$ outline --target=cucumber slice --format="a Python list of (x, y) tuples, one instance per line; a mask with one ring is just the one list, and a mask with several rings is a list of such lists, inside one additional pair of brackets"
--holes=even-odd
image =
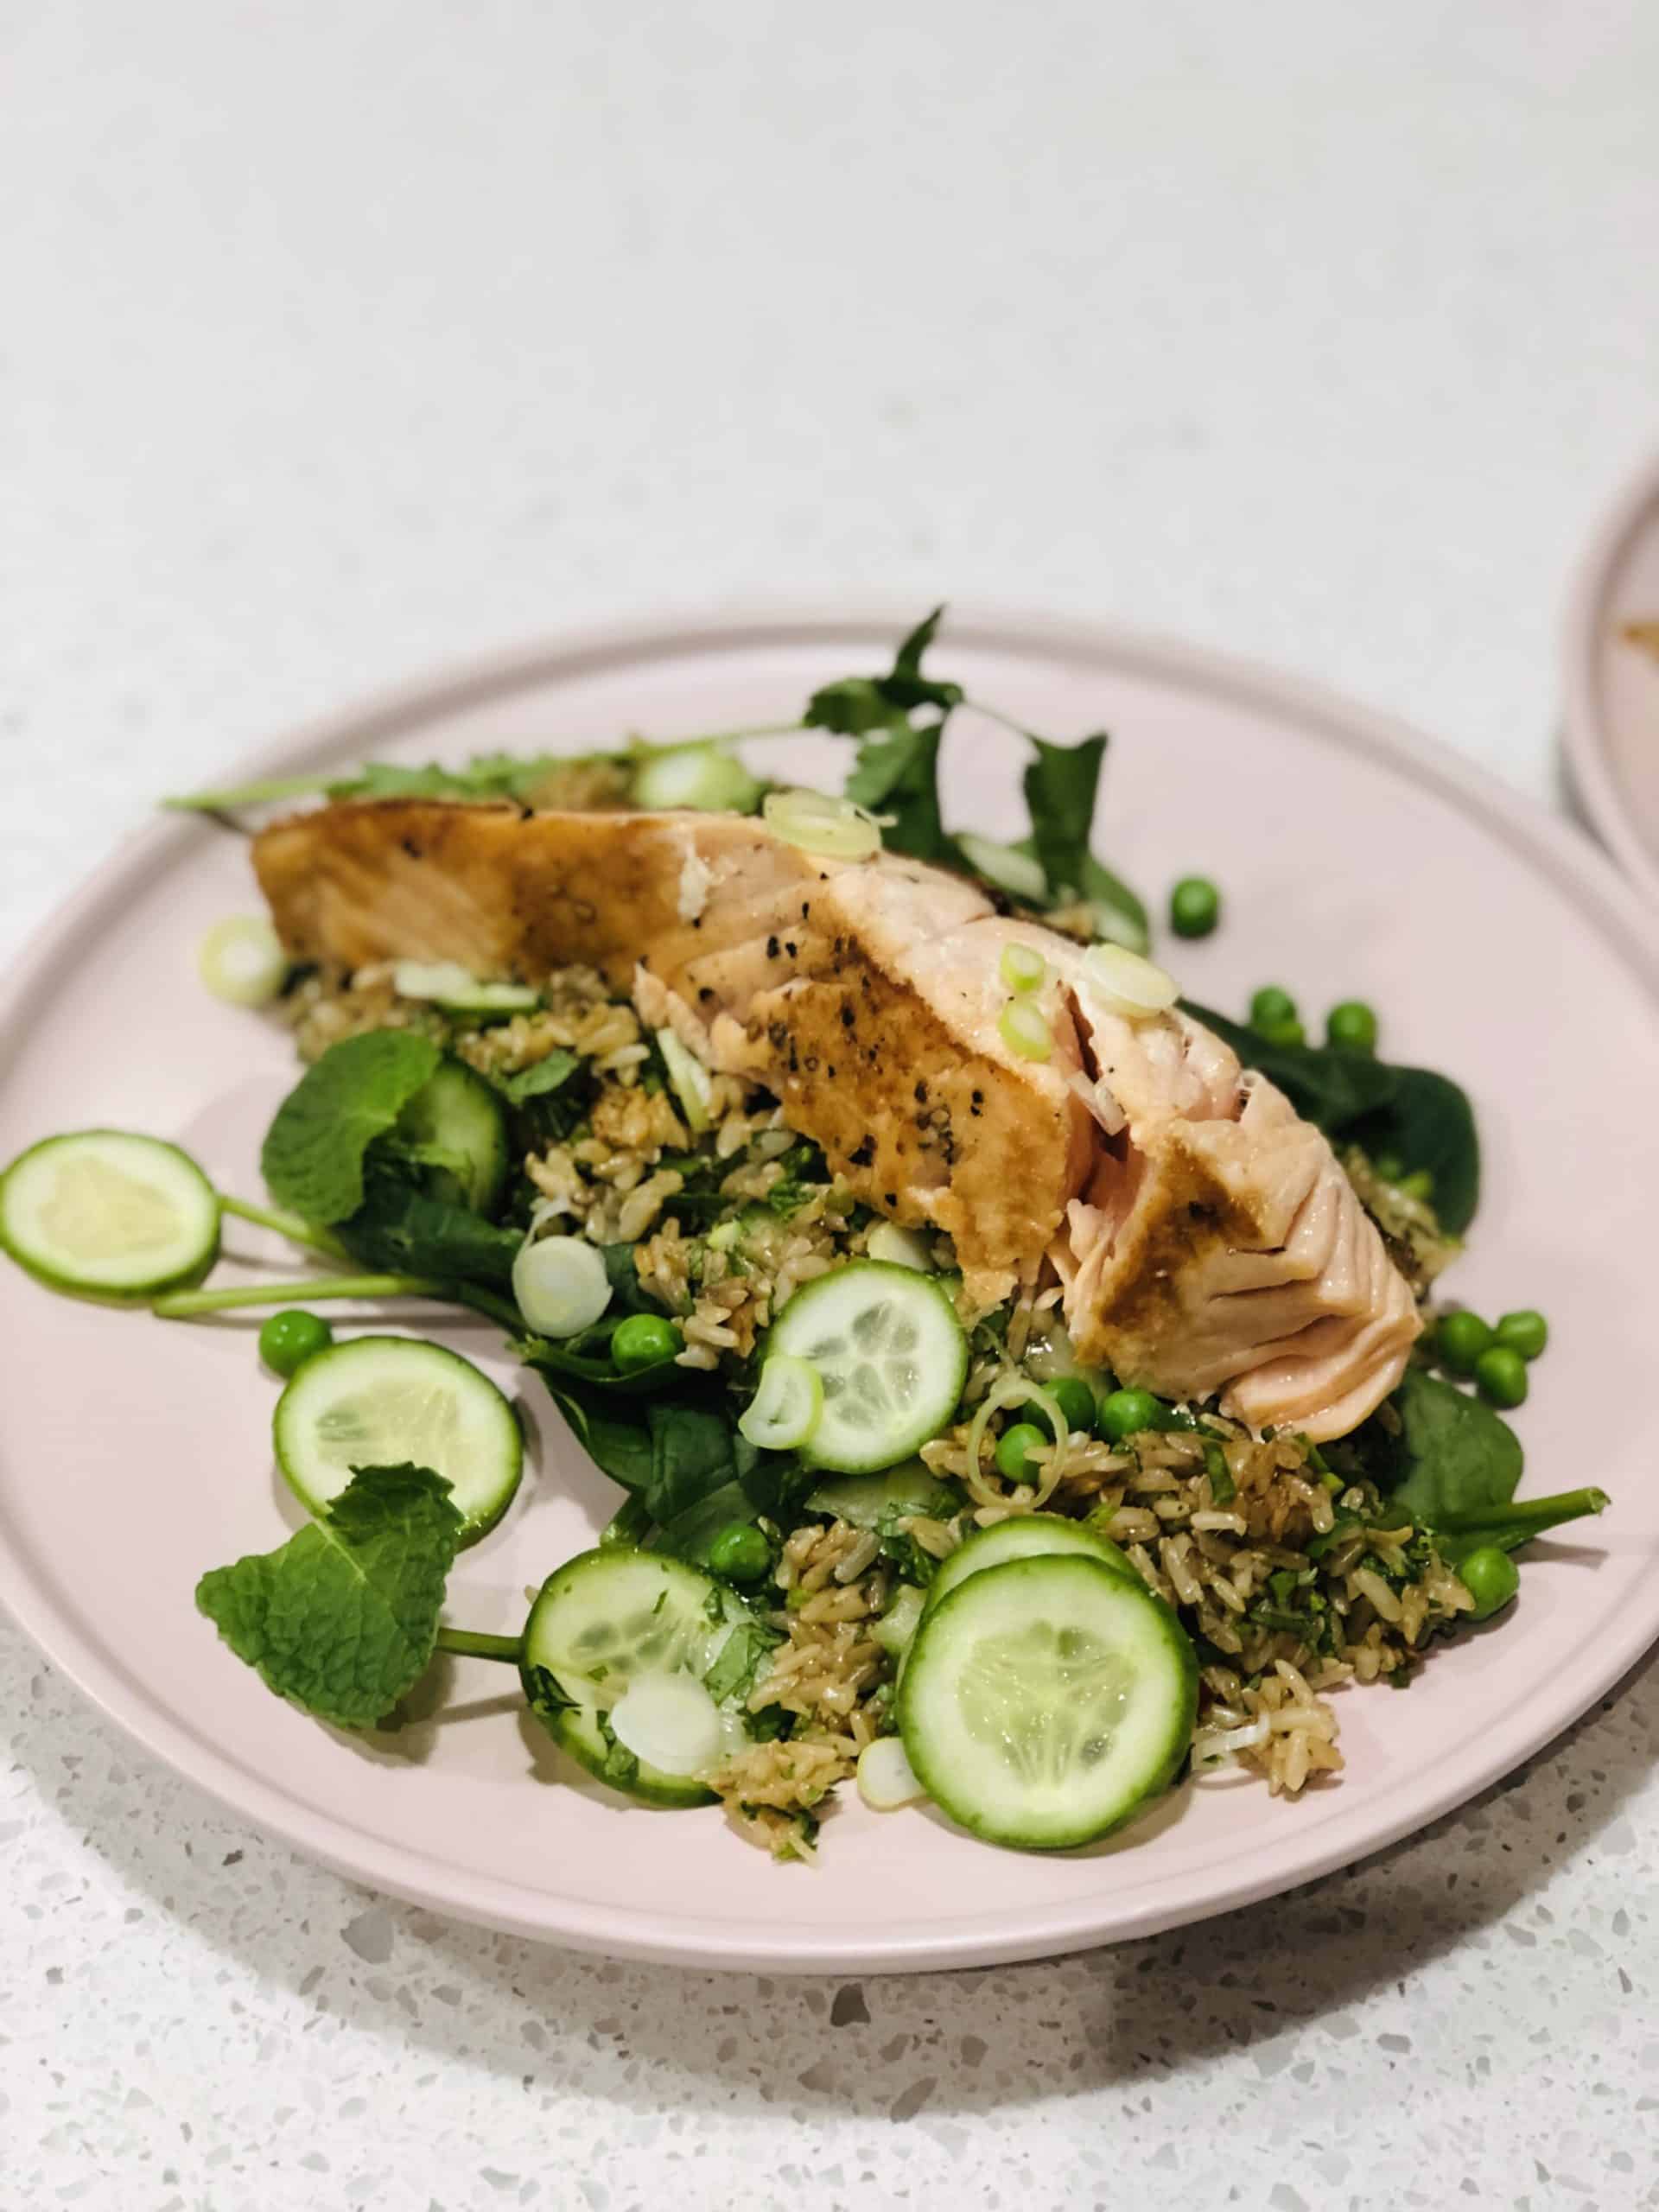
[(1122, 1825), (1166, 1787), (1187, 1756), (1198, 1700), (1197, 1655), (1171, 1610), (1149, 1592), (1090, 1556), (1057, 1554), (1016, 1559), (968, 1577), (925, 1616), (907, 1657), (898, 1694), (899, 1729), (912, 1766), (931, 1796), (961, 1825), (984, 1840), (1023, 1849), (1058, 1849), (1090, 1842)]
[(463, 1545), (475, 1541), (499, 1521), (518, 1487), (523, 1463), (522, 1437), (512, 1405), (493, 1382), (469, 1361), (444, 1348), (408, 1338), (367, 1334), (315, 1354), (293, 1375), (278, 1402), (272, 1423), (276, 1455), (284, 1478), (308, 1511), (318, 1513), (345, 1489), (356, 1467), (410, 1464), (428, 1467), (451, 1483), (451, 1501), (464, 1518)]
[[(609, 1714), (632, 1690), (661, 1680), (684, 1681), (702, 1687), (733, 1634), (755, 1635), (754, 1619), (736, 1595), (698, 1569), (668, 1555), (616, 1548), (592, 1549), (569, 1561), (548, 1579), (532, 1608), (523, 1638), (521, 1668), (527, 1700), (559, 1745), (600, 1778), (649, 1804), (677, 1808), (711, 1802), (712, 1793), (697, 1776), (660, 1767), (621, 1744), (610, 1726)], [(741, 1686), (715, 1702), (720, 1716), (719, 1744), (702, 1771), (748, 1740), (744, 1704), (748, 1673), (744, 1668)], [(637, 1744), (649, 1741), (642, 1731), (629, 1728)]]
[(200, 1278), (218, 1255), (220, 1212), (219, 1196), (195, 1162), (176, 1147), (157, 1139), (112, 1130), (92, 1130), (47, 1138), (18, 1156), (0, 1180), (0, 1246), (37, 1279), (61, 1292), (116, 1301), (142, 1300)]
[(1079, 1522), (1052, 1514), (1034, 1513), (1011, 1516), (975, 1533), (942, 1562), (926, 1592), (930, 1610), (969, 1576), (1013, 1560), (1046, 1554), (1079, 1554), (1095, 1559), (1141, 1586), (1138, 1574), (1125, 1553), (1111, 1540), (1094, 1533)]
[(677, 746), (645, 756), (634, 771), (632, 796), (636, 804), (645, 809), (684, 809), (751, 814), (761, 798), (763, 787), (737, 757), (723, 747), (712, 743)]
[(929, 1517), (948, 1517), (961, 1507), (962, 1496), (933, 1475), (921, 1462), (913, 1460), (879, 1474), (835, 1477), (817, 1483), (804, 1501), (804, 1512), (828, 1516), (861, 1529), (876, 1529), (888, 1516), (916, 1515)]
[(505, 1187), (510, 1164), (505, 1111), (497, 1092), (482, 1076), (460, 1060), (447, 1058), (399, 1116), (395, 1135), (426, 1167), (432, 1192), (483, 1214), (493, 1214)]
[(807, 1283), (791, 1297), (771, 1330), (766, 1351), (807, 1359), (823, 1378), (825, 1407), (804, 1455), (815, 1465), (844, 1472), (874, 1472), (908, 1458), (946, 1426), (960, 1398), (968, 1363), (968, 1341), (949, 1297), (934, 1279), (889, 1262), (855, 1261)]
[(400, 996), (428, 1002), (456, 1017), (488, 1020), (534, 1010), (540, 1005), (540, 995), (531, 987), (503, 982), (482, 982), (455, 962), (427, 963), (405, 959), (394, 963), (393, 987)]

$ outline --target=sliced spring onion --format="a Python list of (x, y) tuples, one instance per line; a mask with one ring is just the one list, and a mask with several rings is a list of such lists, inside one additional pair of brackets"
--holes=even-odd
[(289, 962), (270, 923), (262, 917), (237, 916), (223, 918), (207, 931), (197, 950), (198, 969), (203, 984), (213, 995), (230, 1004), (251, 1007), (269, 1003), (282, 991), (289, 971)]
[(654, 1033), (671, 1086), (693, 1135), (705, 1133), (711, 1126), (711, 1079), (708, 1071), (671, 1029), (663, 1028)]
[(804, 1357), (774, 1351), (763, 1363), (759, 1388), (737, 1424), (750, 1442), (763, 1449), (790, 1450), (804, 1446), (817, 1427), (823, 1410), (823, 1385), (818, 1370)]
[(429, 1002), (457, 1014), (509, 1014), (533, 1010), (540, 1004), (539, 995), (528, 986), (502, 982), (482, 982), (458, 963), (448, 961), (427, 962), (406, 959), (395, 963), (392, 974), (394, 989), (401, 997)]
[(597, 1248), (582, 1238), (563, 1236), (535, 1240), (527, 1239), (514, 1261), (511, 1277), (515, 1300), (531, 1330), (549, 1338), (562, 1339), (576, 1334), (597, 1322), (608, 1306), (612, 1293), (603, 1259)]
[(702, 1775), (716, 1763), (721, 1748), (721, 1723), (718, 1707), (704, 1684), (685, 1673), (646, 1675), (632, 1681), (608, 1713), (609, 1726), (618, 1742), (652, 1768), (671, 1776), (689, 1777)]
[(779, 836), (804, 851), (823, 856), (852, 860), (866, 859), (881, 849), (880, 827), (868, 812), (846, 798), (804, 788), (768, 792), (763, 803), (763, 817)]
[(1054, 1041), (1047, 1022), (1037, 1007), (1023, 997), (1010, 998), (999, 1020), (999, 1034), (1009, 1049), (1021, 1058), (1046, 1061), (1052, 1054)]
[(1047, 903), (1046, 879), (1041, 864), (1033, 857), (1010, 846), (970, 833), (960, 833), (956, 842), (976, 872), (1015, 898), (1039, 906)]
[(870, 1258), (925, 1274), (934, 1272), (934, 1262), (927, 1242), (917, 1233), (889, 1221), (881, 1221), (872, 1229), (867, 1245)]
[(1051, 1426), (1054, 1448), (1046, 1455), (1046, 1465), (1038, 1483), (1030, 1506), (1020, 1510), (1039, 1509), (1055, 1488), (1071, 1432), (1058, 1403), (1049, 1391), (1023, 1374), (1009, 1371), (988, 1392), (975, 1413), (967, 1440), (965, 1479), (969, 1488), (982, 1505), (1007, 1508), (1010, 1502), (1007, 1492), (988, 1483), (981, 1465), (981, 1449), (991, 1414), (1011, 1405), (1036, 1406)]
[(1179, 996), (1179, 987), (1173, 978), (1156, 964), (1117, 944), (1103, 944), (1093, 945), (1083, 957), (1083, 970), (1090, 985), (1110, 1003), (1110, 1010), (1133, 1021), (1167, 1011)]
[(895, 1810), (926, 1797), (927, 1792), (912, 1769), (899, 1737), (879, 1738), (865, 1746), (857, 1761), (856, 1776), (860, 1796), (873, 1810), (883, 1811)]
[(648, 810), (677, 809), (752, 813), (761, 795), (762, 787), (741, 760), (723, 747), (713, 744), (677, 746), (645, 755), (633, 772), (632, 796), (637, 804)]
[(1048, 973), (1046, 960), (1033, 947), (1012, 942), (1005, 945), (1000, 961), (1000, 976), (1010, 990), (1017, 995), (1027, 995), (1039, 989)]

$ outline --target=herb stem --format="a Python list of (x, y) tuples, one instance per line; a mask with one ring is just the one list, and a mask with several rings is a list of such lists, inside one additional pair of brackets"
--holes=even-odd
[(161, 1319), (182, 1319), (235, 1308), (342, 1299), (365, 1300), (405, 1295), (448, 1300), (454, 1294), (450, 1285), (424, 1277), (387, 1274), (365, 1274), (355, 1275), (321, 1276), (279, 1283), (169, 1293), (153, 1300), (150, 1310)]
[(518, 1338), (526, 1334), (526, 1325), (516, 1306), (509, 1299), (482, 1287), (457, 1281), (443, 1286), (442, 1294), (494, 1320), (512, 1336)]
[[(656, 757), (709, 746), (760, 741), (807, 733), (810, 726), (798, 721), (784, 723), (740, 727), (664, 742), (638, 740), (631, 749), (636, 756), (650, 755)], [(613, 755), (601, 753), (585, 757), (603, 760)]]
[(1445, 1514), (1433, 1527), (1440, 1532), (1452, 1535), (1472, 1535), (1486, 1529), (1507, 1529), (1517, 1527), (1532, 1528), (1540, 1532), (1573, 1519), (1600, 1514), (1610, 1502), (1607, 1493), (1599, 1488), (1586, 1487), (1536, 1498)]
[(226, 811), (244, 807), (277, 802), (323, 791), (340, 779), (338, 770), (264, 780), (226, 791), (191, 793), (164, 798), (160, 803), (164, 810), (200, 812)]
[(478, 1657), (514, 1665), (519, 1664), (522, 1650), (522, 1638), (440, 1626), (436, 1633), (435, 1648), (454, 1655)]
[(292, 1242), (340, 1261), (350, 1257), (345, 1247), (326, 1230), (308, 1223), (297, 1215), (283, 1210), (259, 1206), (221, 1192), (219, 1198), (221, 1211), (270, 1230)]

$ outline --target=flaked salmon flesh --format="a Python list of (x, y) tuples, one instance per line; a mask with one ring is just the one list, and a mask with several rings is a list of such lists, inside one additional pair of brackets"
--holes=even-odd
[[(294, 957), (345, 971), (393, 957), (454, 961), (480, 978), (537, 982), (562, 964), (594, 964), (652, 1027), (671, 1027), (708, 1066), (765, 1087), (856, 1196), (890, 1219), (952, 1236), (969, 1300), (982, 1311), (1058, 1276), (1066, 1324), (1081, 1361), (1173, 1398), (1209, 1396), (1254, 1427), (1293, 1425), (1316, 1440), (1346, 1432), (1396, 1384), (1420, 1325), (1414, 1300), (1322, 1135), (1214, 1035), (1181, 1013), (1126, 1020), (1074, 943), (1037, 925), (1001, 918), (975, 885), (897, 855), (844, 861), (806, 854), (753, 818), (674, 812), (555, 812), (429, 799), (335, 804), (273, 825), (255, 840), (254, 864), (283, 944)], [(1042, 952), (1048, 975), (1033, 1000), (1054, 1041), (1047, 1059), (1024, 1058), (1003, 1039), (1001, 954), (1011, 940)]]

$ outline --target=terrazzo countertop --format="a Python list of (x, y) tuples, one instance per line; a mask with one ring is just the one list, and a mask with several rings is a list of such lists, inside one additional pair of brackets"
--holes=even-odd
[[(0, 265), (0, 734), (6, 773), (0, 950), (8, 950), (150, 803), (305, 715), (447, 658), (591, 620), (780, 588), (989, 597), (1175, 631), (1316, 675), (1414, 720), (1535, 795), (1554, 792), (1553, 634), (1567, 566), (1599, 505), (1652, 436), (1659, 356), (1648, 269), (1659, 226), (1659, 16), (1637, 0), (1390, 8), (912, 4), (881, 10), (359, 0), (348, 9), (159, 0), (143, 9), (1, 0)], [(1659, 1675), (1649, 1667), (1522, 1773), (1426, 1834), (1303, 1892), (1193, 1929), (1054, 1965), (841, 1985), (616, 1967), (499, 1939), (364, 1893), (230, 1820), (118, 1738), (10, 1628), (0, 1637), (0, 2208), (166, 2212), (906, 2204), (1271, 2208), (1632, 2208), (1659, 2203)]]

